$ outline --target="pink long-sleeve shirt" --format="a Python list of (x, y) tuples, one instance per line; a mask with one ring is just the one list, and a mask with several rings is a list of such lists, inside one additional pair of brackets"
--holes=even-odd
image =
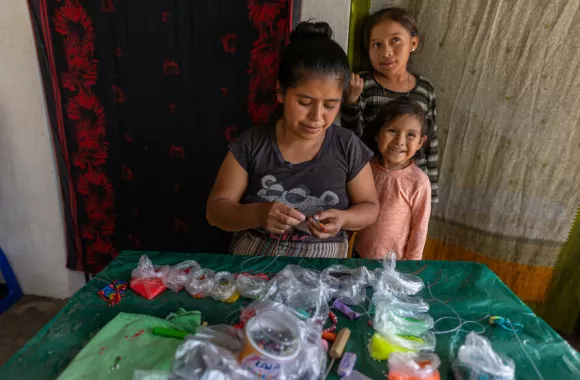
[(379, 216), (376, 222), (358, 233), (355, 240), (355, 249), (363, 258), (382, 259), (392, 250), (396, 253), (398, 259), (415, 260), (421, 260), (426, 239), (431, 208), (431, 188), (428, 176), (418, 167), (414, 163), (401, 170), (389, 170), (381, 167), (376, 157), (370, 162), (373, 173), (380, 206)]

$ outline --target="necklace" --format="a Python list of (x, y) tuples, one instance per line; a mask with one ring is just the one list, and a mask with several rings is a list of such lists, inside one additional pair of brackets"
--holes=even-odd
[[(407, 97), (409, 97), (410, 92), (414, 89), (412, 88), (411, 87), (411, 78), (410, 80), (411, 75), (407, 72), (407, 81), (408, 87), (409, 89), (405, 95)], [(381, 88), (386, 99), (387, 96), (388, 98), (386, 91), (385, 86), (384, 86), (378, 81), (377, 81)]]

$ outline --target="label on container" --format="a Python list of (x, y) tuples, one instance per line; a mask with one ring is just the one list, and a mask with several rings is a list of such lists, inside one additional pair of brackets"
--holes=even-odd
[(259, 379), (268, 380), (272, 380), (276, 379), (280, 376), (281, 370), (281, 365), (279, 362), (256, 355), (250, 355), (243, 359), (241, 363), (242, 367), (249, 371)]

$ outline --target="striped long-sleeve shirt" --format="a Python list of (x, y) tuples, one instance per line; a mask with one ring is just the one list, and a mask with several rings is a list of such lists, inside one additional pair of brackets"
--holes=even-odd
[(436, 105), (434, 88), (429, 79), (416, 74), (416, 86), (408, 93), (394, 92), (385, 88), (378, 83), (370, 72), (363, 72), (359, 74), (364, 81), (364, 87), (358, 102), (351, 105), (343, 103), (341, 123), (343, 127), (350, 129), (362, 138), (366, 127), (375, 119), (384, 105), (397, 97), (406, 96), (420, 104), (426, 114), (428, 121), (428, 139), (415, 158), (415, 164), (425, 172), (429, 177), (432, 193), (431, 199), (433, 203), (438, 203), (438, 184), (438, 150), (436, 116)]

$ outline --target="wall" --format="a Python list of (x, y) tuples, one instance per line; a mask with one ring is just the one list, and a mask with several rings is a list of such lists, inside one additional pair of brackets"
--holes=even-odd
[(351, 0), (302, 0), (302, 6), (301, 21), (307, 21), (311, 19), (328, 22), (334, 33), (334, 38), (341, 46), (347, 52), (349, 31), (350, 9)]
[(64, 228), (56, 170), (33, 37), (26, 1), (0, 1), (0, 245), (6, 254), (25, 293), (60, 298), (68, 297), (84, 283), (82, 274), (65, 269), (65, 251)]

